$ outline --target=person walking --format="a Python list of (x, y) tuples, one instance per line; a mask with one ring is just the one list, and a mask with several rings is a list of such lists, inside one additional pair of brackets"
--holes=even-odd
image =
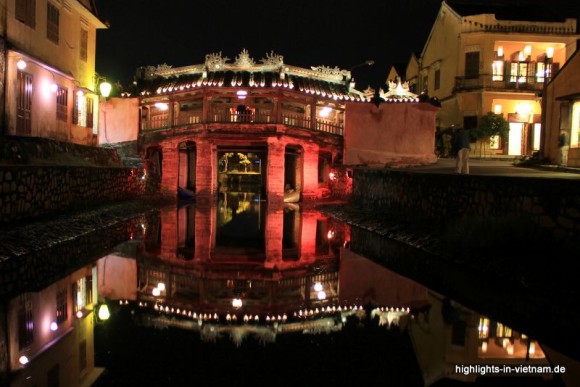
[(452, 145), (456, 160), (456, 172), (459, 174), (469, 174), (469, 163), (470, 141), (469, 135), (468, 131), (461, 127), (456, 128), (453, 134)]

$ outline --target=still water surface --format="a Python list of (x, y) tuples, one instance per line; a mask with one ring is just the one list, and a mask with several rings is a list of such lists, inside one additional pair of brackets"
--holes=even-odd
[[(15, 311), (14, 324), (17, 340), (31, 340), (18, 348), (35, 360), (52, 351), (52, 363), (61, 362), (56, 372), (50, 361), (30, 361), (15, 378), (14, 385), (37, 385), (51, 375), (62, 385), (80, 385), (66, 364), (80, 365), (80, 378), (86, 381), (88, 373), (98, 375), (95, 386), (168, 385), (321, 385), (353, 383), (360, 385), (416, 386), (460, 385), (458, 381), (477, 381), (477, 385), (564, 385), (560, 377), (543, 373), (516, 380), (515, 372), (493, 375), (490, 367), (482, 379), (483, 365), (548, 367), (553, 365), (541, 343), (515, 330), (350, 250), (354, 235), (349, 226), (321, 213), (295, 204), (269, 208), (259, 194), (248, 192), (222, 193), (216, 205), (204, 207), (189, 203), (163, 208), (126, 224), (129, 239), (95, 262), (66, 273), (55, 284), (22, 294), (34, 294), (32, 311), (41, 316), (24, 316), (37, 325), (28, 333), (16, 329), (24, 315)], [(107, 304), (112, 316), (100, 319), (92, 305)], [(41, 329), (55, 319), (58, 323), (52, 337)], [(19, 310), (18, 302), (25, 302), (21, 294), (11, 302)], [(77, 332), (72, 343), (65, 343), (73, 330)], [(481, 367), (468, 370), (469, 365)]]

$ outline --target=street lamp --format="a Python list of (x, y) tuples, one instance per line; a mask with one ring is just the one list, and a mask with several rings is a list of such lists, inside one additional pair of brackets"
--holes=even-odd
[[(353, 66), (348, 70), (348, 74), (346, 80), (347, 83), (353, 83), (353, 79), (354, 80), (351, 74), (354, 69), (363, 66), (371, 66), (375, 64), (375, 61), (371, 59), (369, 59), (361, 63), (357, 64)], [(354, 84), (351, 86), (354, 87)]]

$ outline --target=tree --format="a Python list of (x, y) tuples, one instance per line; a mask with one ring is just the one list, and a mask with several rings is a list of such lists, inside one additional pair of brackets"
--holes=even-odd
[(229, 158), (233, 156), (234, 155), (233, 152), (228, 152), (230, 153), (224, 153), (220, 159), (218, 163), (224, 166), (224, 168), (223, 172), (228, 172), (228, 164)]
[(471, 137), (477, 140), (481, 140), (482, 142), (480, 150), (480, 156), (484, 145), (492, 136), (500, 136), (504, 141), (507, 137), (509, 132), (509, 122), (500, 114), (496, 114), (490, 111), (486, 115), (482, 117), (478, 126), (470, 130)]
[(244, 169), (244, 172), (247, 172), (247, 166), (252, 163), (251, 162), (248, 158), (247, 155), (241, 153), (237, 153), (237, 155), (239, 159), (239, 163), (243, 165)]

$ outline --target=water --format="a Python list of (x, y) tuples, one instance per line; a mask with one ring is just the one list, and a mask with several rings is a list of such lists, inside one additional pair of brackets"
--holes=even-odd
[[(540, 342), (433, 289), (399, 274), (359, 253), (367, 249), (372, 257), (373, 243), (369, 236), (317, 211), (294, 204), (269, 208), (257, 192), (221, 193), (217, 205), (204, 207), (189, 203), (163, 208), (115, 228), (115, 233), (127, 240), (88, 264), (83, 257), (74, 269), (67, 270), (55, 281), (22, 290), (5, 304), (10, 360), (15, 371), (11, 385), (39, 385), (48, 380), (67, 387), (95, 381), (95, 386), (127, 385), (262, 385), (283, 384), (321, 385), (353, 383), (357, 385), (434, 386), (456, 385), (459, 380), (473, 380), (484, 372), (487, 377), (477, 379), (477, 385), (564, 385), (560, 376), (543, 372), (516, 381), (516, 366), (552, 367), (557, 364), (546, 356), (553, 353)], [(380, 254), (395, 254), (398, 259), (406, 260), (414, 254), (401, 246), (388, 249), (379, 246)], [(106, 303), (112, 316), (99, 319), (97, 311)], [(23, 367), (17, 361), (23, 353), (31, 360)], [(499, 368), (480, 368), (485, 365)]]

